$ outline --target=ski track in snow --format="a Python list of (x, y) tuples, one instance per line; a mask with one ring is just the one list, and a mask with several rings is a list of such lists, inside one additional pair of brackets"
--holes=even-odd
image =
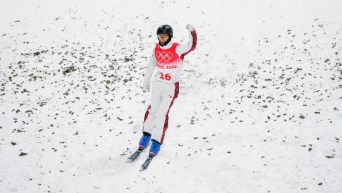
[[(1, 8), (0, 33), (0, 192), (83, 192), (133, 192), (156, 193), (180, 192), (195, 193), (220, 192), (231, 193), (240, 192), (280, 193), (299, 192), (322, 193), (342, 192), (341, 140), (342, 134), (341, 89), (342, 67), (341, 63), (342, 27), (340, 20), (342, 4), (336, 0), (322, 2), (315, 0), (277, 2), (266, 1), (211, 1), (153, 1), (149, 2), (121, 1), (46, 1), (23, 2), (6, 0)], [(134, 152), (141, 134), (143, 116), (149, 101), (149, 94), (144, 91), (142, 85), (147, 59), (156, 41), (154, 31), (161, 24), (168, 22), (173, 26), (176, 40), (182, 42), (187, 40), (186, 23), (193, 22), (198, 33), (198, 48), (186, 57), (182, 78), (180, 96), (170, 112), (170, 126), (160, 153), (145, 172), (139, 172), (140, 167), (149, 152), (143, 152), (140, 158), (131, 164), (127, 162), (128, 156)]]

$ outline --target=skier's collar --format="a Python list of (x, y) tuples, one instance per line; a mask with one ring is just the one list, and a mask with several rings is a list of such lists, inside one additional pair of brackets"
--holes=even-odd
[(172, 47), (173, 43), (172, 39), (167, 45), (163, 46), (161, 46), (158, 44), (161, 49), (168, 49)]

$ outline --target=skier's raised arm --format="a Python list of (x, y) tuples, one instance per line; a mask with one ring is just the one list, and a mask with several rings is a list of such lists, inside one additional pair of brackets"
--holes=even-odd
[(187, 23), (186, 28), (189, 32), (189, 40), (188, 42), (184, 44), (180, 44), (177, 48), (176, 51), (179, 56), (183, 59), (185, 55), (192, 51), (196, 48), (197, 42), (197, 34), (195, 29), (193, 25), (192, 24), (188, 24)]

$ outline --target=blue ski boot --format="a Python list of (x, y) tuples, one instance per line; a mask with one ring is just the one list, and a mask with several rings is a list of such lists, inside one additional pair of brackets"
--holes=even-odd
[(151, 135), (148, 133), (144, 132), (142, 137), (141, 138), (139, 142), (139, 150), (143, 150), (144, 149), (148, 146), (151, 139)]
[(152, 144), (150, 148), (149, 157), (153, 157), (158, 154), (158, 153), (160, 149), (161, 144), (157, 141), (156, 140), (152, 140)]

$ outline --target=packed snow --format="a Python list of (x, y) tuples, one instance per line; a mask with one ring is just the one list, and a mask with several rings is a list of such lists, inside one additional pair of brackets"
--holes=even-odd
[[(342, 193), (342, 65), (341, 61), (342, 43), (342, 0), (258, 0), (181, 0), (165, 1), (159, 0), (145, 1), (123, 0), (1, 0), (0, 16), (0, 193), (54, 193), (58, 192), (73, 193), (138, 193), (297, 193)], [(170, 24), (174, 30), (174, 41), (188, 42), (188, 33), (184, 26), (189, 23), (194, 24), (198, 35), (198, 44), (195, 51), (186, 56), (179, 97), (170, 111), (169, 128), (160, 152), (144, 172), (138, 170), (148, 154), (146, 150), (136, 162), (128, 163), (127, 158), (137, 149), (142, 129), (143, 117), (151, 97), (143, 88), (143, 78), (148, 58), (157, 42), (156, 29), (162, 24)]]

